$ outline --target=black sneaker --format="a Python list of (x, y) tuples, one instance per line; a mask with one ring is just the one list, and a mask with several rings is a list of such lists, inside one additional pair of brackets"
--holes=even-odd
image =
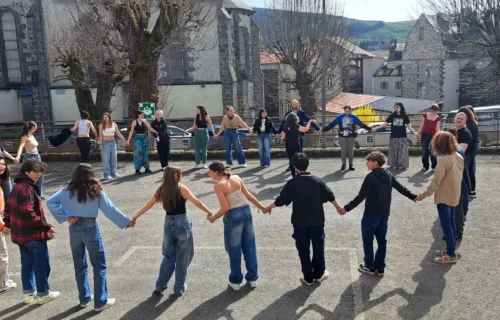
[(427, 167), (423, 167), (421, 171), (426, 172), (428, 171), (428, 168)]
[(384, 269), (377, 269), (376, 272), (377, 275), (380, 276), (384, 276)]
[(346, 167), (345, 165), (342, 165), (340, 170), (343, 171), (347, 168)]
[(142, 174), (140, 170), (136, 170), (135, 173), (137, 175), (141, 175)]
[(349, 166), (349, 171), (355, 171), (355, 168), (353, 166)]
[(152, 173), (152, 172), (148, 167), (145, 171), (145, 173)]
[(469, 192), (469, 194), (468, 194), (470, 198), (476, 198), (477, 196), (475, 191), (471, 191), (473, 192)]
[(371, 274), (371, 275), (375, 274), (375, 270), (374, 268), (372, 269), (367, 268), (364, 264), (360, 264), (358, 268), (359, 271), (364, 273)]
[(462, 241), (463, 236), (461, 235), (463, 234), (458, 234), (456, 238), (456, 241)]

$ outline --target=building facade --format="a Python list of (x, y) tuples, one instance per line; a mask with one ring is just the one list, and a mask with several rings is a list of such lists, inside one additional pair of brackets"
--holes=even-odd
[[(263, 76), (260, 64), (260, 30), (252, 18), (254, 11), (239, 0), (212, 0), (215, 9), (213, 21), (201, 31), (206, 44), (199, 50), (190, 49), (183, 51), (165, 47), (158, 63), (159, 106), (173, 119), (189, 118), (194, 116), (196, 105), (204, 105), (212, 116), (224, 115), (224, 105), (233, 105), (238, 113), (246, 116), (252, 115), (264, 105)], [(56, 40), (53, 35), (56, 30), (72, 28), (72, 16), (67, 13), (71, 9), (66, 1), (48, 0), (3, 0), (0, 7), (0, 123), (9, 123), (29, 120), (63, 122), (73, 121), (79, 117), (75, 94), (70, 82), (58, 80), (55, 76), (60, 72), (54, 64), (55, 55), (52, 49)], [(111, 104), (114, 119), (118, 120), (126, 118), (128, 113), (128, 78), (126, 77), (115, 89)]]

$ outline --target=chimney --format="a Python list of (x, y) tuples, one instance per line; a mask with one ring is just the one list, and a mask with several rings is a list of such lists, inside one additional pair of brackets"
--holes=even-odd
[(397, 40), (395, 37), (392, 41), (392, 44), (389, 50), (389, 60), (394, 60), (396, 59), (395, 54), (397, 46)]

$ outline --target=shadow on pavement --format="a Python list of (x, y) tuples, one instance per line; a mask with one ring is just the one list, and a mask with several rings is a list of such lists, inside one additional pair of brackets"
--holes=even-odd
[(26, 306), (28, 306), (24, 303), (22, 302), (15, 305), (3, 310), (0, 310), (0, 319), (4, 319), (3, 317), (10, 313), (21, 309)]
[(229, 287), (218, 295), (208, 300), (201, 304), (195, 309), (182, 319), (187, 320), (208, 320), (229, 319), (233, 319), (231, 314), (233, 310), (227, 308), (231, 305), (248, 295), (252, 290), (252, 289), (247, 286), (242, 286), (240, 291), (235, 291), (229, 288)]
[(76, 305), (66, 311), (54, 316), (47, 319), (45, 320), (61, 320), (65, 319), (73, 314), (78, 312), (82, 310), (82, 309), (80, 306)]
[(158, 304), (162, 299), (162, 295), (152, 295), (146, 300), (142, 302), (138, 305), (129, 311), (123, 316), (119, 320), (134, 320), (138, 319), (145, 320), (152, 320), (156, 319), (162, 315), (177, 299), (177, 298), (171, 295), (164, 301)]
[(305, 309), (298, 314), (297, 315), (297, 310), (302, 307), (310, 296), (319, 285), (309, 286), (302, 285), (292, 290), (287, 292), (263, 310), (252, 319), (257, 320), (283, 319), (292, 320), (301, 318), (306, 311)]
[[(39, 308), (42, 305), (27, 305), (23, 303), (19, 303), (19, 304), (5, 310), (0, 311), (0, 318), (3, 320), (14, 320), (18, 319)], [(24, 306), (29, 306), (25, 308), (16, 313), (13, 314), (7, 317), (3, 317), (3, 315), (7, 315), (9, 313), (18, 309), (22, 308)], [(36, 316), (33, 317), (36, 318)]]

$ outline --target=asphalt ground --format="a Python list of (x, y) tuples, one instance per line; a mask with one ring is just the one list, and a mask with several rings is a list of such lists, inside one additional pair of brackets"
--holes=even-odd
[[(326, 205), (326, 264), (331, 277), (321, 284), (310, 287), (300, 285), (300, 264), (291, 234), (290, 207), (275, 208), (271, 216), (260, 214), (252, 207), (257, 244), (260, 279), (256, 289), (244, 285), (238, 293), (227, 288), (229, 261), (224, 249), (222, 220), (210, 225), (200, 210), (189, 204), (188, 211), (193, 222), (195, 254), (188, 276), (188, 289), (181, 298), (170, 297), (171, 286), (162, 298), (151, 296), (161, 260), (164, 213), (159, 205), (143, 216), (134, 229), (121, 230), (100, 214), (99, 221), (107, 254), (109, 295), (117, 299), (116, 306), (96, 314), (91, 308), (80, 310), (68, 235), (68, 224), (57, 225), (56, 239), (49, 242), (52, 272), (50, 279), (51, 289), (61, 291), (61, 297), (45, 305), (23, 305), (22, 298), (19, 249), (9, 241), (11, 279), (18, 283), (18, 288), (0, 296), (0, 319), (173, 319), (257, 319), (261, 320), (290, 319), (497, 319), (500, 312), (499, 242), (500, 160), (499, 156), (479, 156), (477, 166), (477, 198), (472, 202), (463, 240), (459, 249), (462, 257), (456, 265), (438, 265), (433, 260), (435, 250), (445, 247), (435, 205), (431, 198), (416, 204), (394, 191), (391, 215), (389, 222), (387, 266), (384, 278), (361, 274), (356, 269), (363, 259), (360, 226), (363, 204), (345, 216), (339, 216), (330, 204)], [(157, 162), (152, 163), (153, 174), (135, 176), (132, 162), (119, 164), (120, 179), (104, 183), (106, 191), (114, 203), (131, 217), (148, 201), (160, 183), (162, 175)], [(327, 182), (341, 204), (345, 204), (356, 195), (367, 172), (363, 159), (355, 158), (355, 172), (340, 172), (339, 159), (312, 159), (310, 171)], [(288, 162), (284, 159), (276, 159), (270, 168), (258, 168), (258, 161), (250, 160), (248, 168), (234, 169), (233, 173), (242, 176), (250, 191), (264, 204), (271, 203), (291, 174), (284, 172)], [(212, 210), (219, 209), (213, 186), (204, 169), (194, 170), (192, 162), (177, 162), (184, 170), (183, 182)], [(416, 193), (423, 191), (432, 178), (432, 173), (422, 173), (419, 158), (411, 157), (411, 169), (393, 172), (401, 182)], [(47, 194), (53, 193), (68, 181), (76, 163), (50, 163), (45, 185)], [(101, 172), (100, 163), (94, 163), (96, 171)], [(56, 223), (48, 211), (49, 221)]]

